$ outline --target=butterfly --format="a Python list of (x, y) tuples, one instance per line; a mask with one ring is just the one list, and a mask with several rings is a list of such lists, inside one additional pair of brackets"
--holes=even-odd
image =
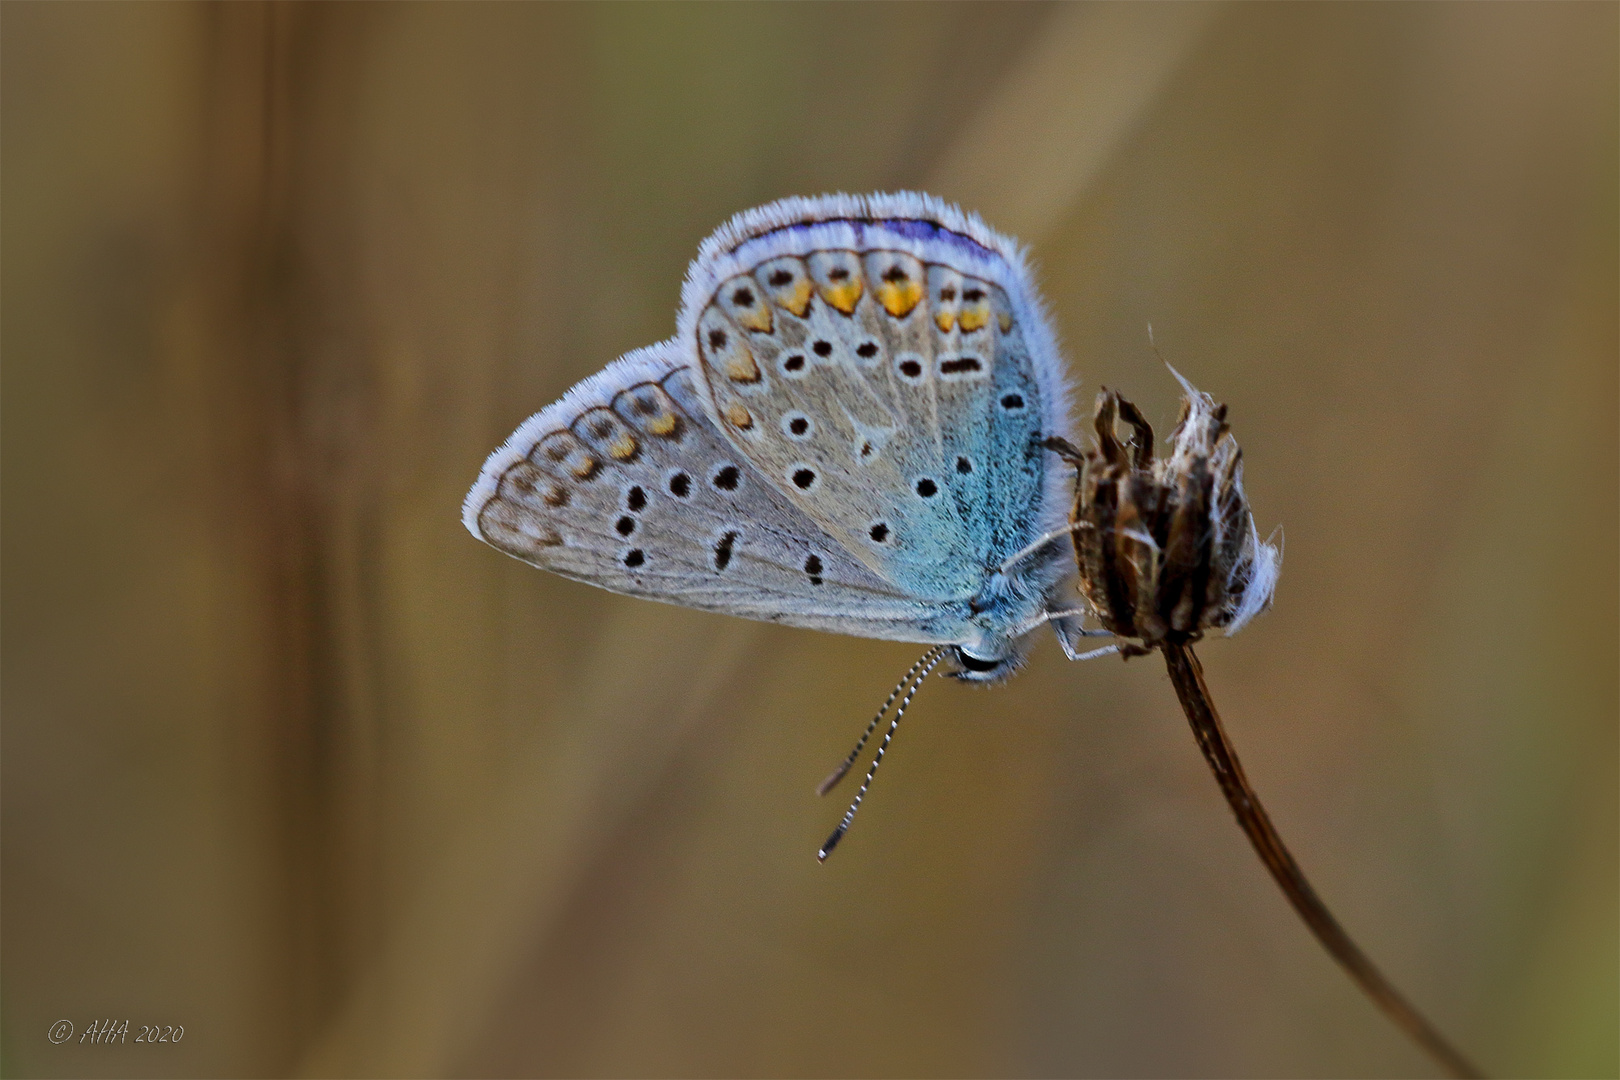
[[(476, 537), (527, 563), (621, 593), (772, 622), (932, 646), (902, 679), (842, 764), (820, 785), (823, 794), (845, 775), (890, 707), (900, 702), (855, 799), (818, 854), (824, 860), (848, 830), (906, 708), (924, 679), (946, 658), (963, 681), (996, 682), (1018, 669), (1034, 629), (1050, 623), (1071, 659), (1164, 649), (1185, 708), (1240, 822), (1312, 929), (1378, 1002), (1459, 1075), (1479, 1075), (1382, 978), (1328, 914), (1273, 830), (1229, 747), (1189, 646), (1208, 628), (1235, 632), (1271, 603), (1281, 551), (1258, 537), (1242, 486), (1241, 456), (1220, 406), (1172, 370), (1186, 394), (1169, 457), (1154, 459), (1152, 429), (1134, 405), (1110, 391), (1098, 397), (1095, 449), (1083, 452), (1068, 440), (1067, 386), (1053, 334), (1020, 247), (973, 216), (923, 193), (785, 199), (738, 215), (704, 241), (686, 276), (674, 337), (623, 356), (526, 421), (487, 461), (463, 505), (463, 522)], [(1080, 638), (1116, 634), (1123, 643), (1078, 653)], [(1077, 583), (1089, 607), (1069, 607)], [(1135, 432), (1122, 443), (1115, 419)]]
[(1068, 390), (1054, 336), (1020, 246), (964, 211), (923, 193), (789, 198), (739, 214), (704, 241), (687, 273), (674, 337), (625, 355), (528, 420), (488, 459), (464, 503), (463, 521), (474, 536), (532, 565), (624, 594), (800, 627), (937, 646), (929, 655), (966, 682), (996, 682), (1018, 668), (1039, 625), (1052, 624), (1069, 656), (1085, 631), (1066, 580), (1074, 569), (1066, 522), (1070, 473), (1043, 449), (1047, 439), (1068, 433)]

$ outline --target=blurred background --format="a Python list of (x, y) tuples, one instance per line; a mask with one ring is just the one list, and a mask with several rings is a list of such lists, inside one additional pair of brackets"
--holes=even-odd
[[(1147, 342), (1231, 410), (1261, 531), (1284, 525), (1288, 552), (1275, 609), (1238, 638), (1201, 648), (1212, 687), (1252, 778), (1303, 866), (1353, 935), (1444, 1030), (1496, 1075), (1614, 1076), (1619, 1068), (1617, 761), (1617, 395), (1617, 6), (1577, 5), (6, 5), (0, 11), (3, 226), (3, 1071), (8, 1075), (890, 1075), (1429, 1076), (1433, 1067), (1368, 1005), (1298, 922), (1233, 824), (1155, 660), (1070, 665), (1047, 639), (1023, 676), (991, 691), (929, 681), (854, 832), (825, 867), (813, 855), (845, 804), (813, 793), (919, 648), (746, 623), (613, 596), (527, 568), (468, 537), (457, 511), (481, 461), (521, 420), (624, 351), (670, 334), (683, 270), (702, 238), (734, 212), (788, 194), (921, 188), (959, 202), (1030, 245), (1087, 413), (1098, 386), (1119, 387), (1166, 430), (1177, 390)], [(51, 1045), (52, 1022), (184, 1025), (178, 1045)]]

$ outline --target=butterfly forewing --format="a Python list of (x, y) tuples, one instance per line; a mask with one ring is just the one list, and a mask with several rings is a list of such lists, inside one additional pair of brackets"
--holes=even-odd
[(913, 640), (929, 612), (871, 571), (762, 479), (712, 425), (697, 397), (691, 369), (682, 366), (666, 344), (620, 360), (530, 421), (486, 464), (484, 477), (468, 500), (468, 526), (489, 543), (533, 565), (622, 593), (789, 624)]

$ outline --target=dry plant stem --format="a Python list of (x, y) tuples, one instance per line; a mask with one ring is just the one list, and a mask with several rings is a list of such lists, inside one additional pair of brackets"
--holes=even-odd
[(1257, 853), (1293, 906), (1322, 944), (1381, 1009), (1439, 1062), (1454, 1077), (1482, 1077), (1482, 1073), (1454, 1047), (1394, 988), (1341, 927), (1304, 876), (1281, 839), (1249, 783), (1223, 727), (1190, 644), (1167, 641), (1161, 645), (1171, 679), (1196, 738), (1230, 806)]

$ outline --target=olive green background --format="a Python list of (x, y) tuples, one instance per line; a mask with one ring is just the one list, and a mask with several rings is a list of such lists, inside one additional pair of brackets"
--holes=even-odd
[[(8, 1075), (1429, 1076), (1432, 1067), (1360, 997), (1288, 910), (1231, 821), (1154, 659), (1068, 665), (1049, 639), (1006, 687), (927, 683), (851, 836), (825, 867), (813, 855), (844, 805), (812, 793), (919, 648), (768, 627), (613, 596), (526, 568), (469, 538), (457, 510), (485, 455), (523, 419), (622, 352), (669, 334), (685, 261), (727, 215), (786, 194), (921, 188), (960, 202), (1030, 244), (1085, 410), (1100, 384), (1119, 388), (1167, 425), (1176, 389), (1147, 342), (1230, 408), (1262, 532), (1283, 524), (1288, 549), (1275, 609), (1239, 637), (1200, 648), (1230, 731), (1285, 838), (1348, 928), (1439, 1025), (1496, 1075), (1613, 1076), (1620, 1070), (1617, 911), (1617, 395), (1617, 9), (1614, 4), (1137, 6), (4, 5), (0, 10), (3, 236), (3, 1067)], [(174, 1046), (49, 1044), (48, 1027), (103, 1018), (185, 1026)]]

